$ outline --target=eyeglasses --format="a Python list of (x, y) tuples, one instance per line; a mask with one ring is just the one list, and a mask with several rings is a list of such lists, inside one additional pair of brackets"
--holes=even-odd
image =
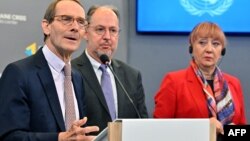
[[(95, 33), (99, 35), (103, 36), (106, 32), (107, 31), (105, 27), (101, 26), (89, 26), (87, 27), (93, 28)], [(110, 27), (109, 29), (108, 27), (109, 34), (114, 37), (117, 37), (119, 35), (120, 29), (115, 27)]]
[(54, 16), (54, 18), (57, 17), (57, 20), (61, 22), (63, 24), (68, 26), (72, 25), (72, 23), (76, 20), (78, 25), (80, 28), (84, 28), (87, 24), (87, 21), (83, 18), (80, 17), (76, 18), (72, 17), (74, 16), (64, 15), (58, 15)]

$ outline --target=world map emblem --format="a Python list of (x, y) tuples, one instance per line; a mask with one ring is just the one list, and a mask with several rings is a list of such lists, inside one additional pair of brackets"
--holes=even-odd
[(192, 15), (199, 16), (201, 16), (205, 14), (208, 14), (213, 17), (213, 16), (217, 16), (221, 15), (228, 10), (233, 3), (233, 0), (180, 0), (180, 4), (184, 7), (184, 9)]

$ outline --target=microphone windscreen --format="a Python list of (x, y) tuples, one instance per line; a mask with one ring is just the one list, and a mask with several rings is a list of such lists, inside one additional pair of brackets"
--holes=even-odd
[(107, 64), (109, 62), (109, 58), (106, 54), (102, 54), (100, 57), (100, 59), (103, 64)]

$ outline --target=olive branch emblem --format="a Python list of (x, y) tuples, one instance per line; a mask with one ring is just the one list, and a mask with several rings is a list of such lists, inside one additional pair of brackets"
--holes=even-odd
[(232, 5), (233, 1), (234, 0), (224, 0), (222, 4), (218, 7), (214, 9), (206, 9), (198, 8), (194, 6), (191, 4), (190, 4), (189, 0), (180, 0), (181, 5), (185, 8), (185, 10), (189, 12), (192, 15), (202, 16), (203, 14), (207, 13), (211, 16), (214, 17), (212, 16), (220, 15), (226, 11), (228, 10), (228, 8)]

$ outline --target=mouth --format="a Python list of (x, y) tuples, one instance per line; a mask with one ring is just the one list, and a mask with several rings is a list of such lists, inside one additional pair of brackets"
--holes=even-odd
[(65, 36), (65, 38), (69, 40), (74, 41), (78, 40), (78, 38), (74, 36)]
[(107, 44), (104, 44), (102, 45), (101, 46), (102, 49), (107, 49), (111, 48), (111, 45)]
[(207, 57), (203, 57), (209, 59), (213, 57), (211, 57), (205, 56)]
[(214, 58), (210, 57), (205, 57), (203, 58), (207, 61), (210, 61)]

